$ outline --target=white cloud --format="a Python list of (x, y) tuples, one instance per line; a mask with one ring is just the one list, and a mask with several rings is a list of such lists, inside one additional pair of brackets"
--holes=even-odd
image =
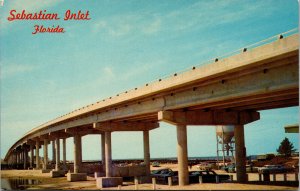
[(93, 27), (92, 30), (94, 33), (97, 33), (102, 30), (106, 30), (104, 29), (108, 26), (107, 25), (106, 21), (100, 20), (99, 20), (94, 23), (92, 27)]
[(8, 78), (19, 74), (24, 73), (30, 72), (36, 69), (36, 66), (31, 65), (19, 64), (12, 64), (8, 65), (2, 65), (1, 70), (1, 79)]
[(136, 37), (136, 35), (151, 35), (157, 33), (161, 28), (162, 23), (161, 19), (156, 16), (152, 19), (148, 17), (153, 16), (151, 15), (150, 15), (139, 13), (135, 13), (137, 14), (125, 15), (116, 15), (113, 17), (106, 18), (102, 18), (95, 22), (92, 27), (92, 32), (97, 33), (101, 32), (108, 35), (112, 37), (122, 37), (130, 35), (131, 35), (131, 37), (134, 32)]
[(129, 24), (122, 24), (120, 25), (119, 25), (113, 28), (109, 28), (109, 33), (111, 36), (120, 37), (118, 36), (123, 36), (129, 34), (132, 28), (133, 27)]
[(147, 25), (143, 28), (143, 32), (147, 34), (153, 34), (159, 31), (161, 27), (161, 19), (158, 18), (154, 20), (151, 24)]
[(130, 22), (122, 21), (117, 21), (114, 19), (111, 20), (109, 19), (105, 21), (106, 20), (99, 19), (101, 20), (96, 21), (94, 25), (93, 23), (92, 30), (95, 33), (103, 32), (109, 34), (109, 35), (114, 37), (118, 37), (126, 35), (130, 32), (132, 28), (131, 24), (128, 23)]
[[(238, 1), (226, 1), (213, 0), (209, 1), (200, 1), (187, 7), (175, 10), (165, 15), (165, 23), (171, 22), (172, 24), (168, 26), (170, 30), (190, 30), (191, 28), (204, 29), (222, 24), (232, 23), (237, 21), (249, 19), (249, 17), (257, 16), (262, 17), (267, 16), (274, 12), (278, 7), (274, 6), (274, 2), (265, 0), (266, 1), (258, 1), (255, 3), (248, 1), (245, 3), (241, 3)], [(237, 10), (232, 11), (232, 7), (237, 7)], [(256, 14), (259, 12), (259, 15)]]
[(103, 68), (104, 73), (106, 78), (114, 78), (115, 76), (115, 75), (111, 67), (107, 66)]
[[(145, 78), (145, 73), (146, 75), (148, 71), (153, 71), (155, 67), (156, 68), (164, 66), (168, 63), (167, 59), (160, 58), (162, 59), (156, 59), (146, 62), (140, 63), (142, 62), (136, 61), (131, 67), (127, 69), (128, 70), (118, 77), (122, 79), (122, 81), (128, 81), (133, 80), (138, 77), (140, 76), (144, 76)], [(156, 78), (150, 78), (154, 80)], [(140, 85), (142, 85), (141, 83)]]

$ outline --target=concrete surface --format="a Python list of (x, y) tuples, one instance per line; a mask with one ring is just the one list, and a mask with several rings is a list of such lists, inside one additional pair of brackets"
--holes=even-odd
[(50, 177), (54, 178), (59, 177), (64, 177), (65, 175), (65, 171), (61, 170), (51, 170), (50, 173)]
[(87, 179), (87, 174), (85, 173), (67, 173), (67, 181), (71, 182), (82, 181), (86, 181)]
[(113, 187), (117, 187), (118, 185), (122, 185), (123, 181), (123, 178), (121, 177), (101, 177), (96, 179), (96, 184), (97, 188), (102, 188)]

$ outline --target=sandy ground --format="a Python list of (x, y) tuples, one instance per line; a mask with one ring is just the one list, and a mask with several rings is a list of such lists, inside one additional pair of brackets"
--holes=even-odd
[[(27, 187), (27, 189), (49, 189), (80, 190), (99, 190), (96, 186), (95, 178), (89, 176), (87, 181), (73, 182), (67, 182), (66, 177), (54, 178), (50, 178), (48, 173), (43, 174), (37, 170), (2, 170), (1, 173), (2, 178), (18, 178), (35, 179), (40, 182), (36, 185)], [(207, 183), (201, 184), (193, 184), (182, 187), (176, 185), (172, 186), (156, 184), (156, 190), (298, 190), (297, 187), (282, 186), (266, 185), (242, 184), (234, 183), (221, 183), (217, 184)], [(136, 187), (133, 183), (128, 182), (124, 182), (123, 186), (118, 188), (118, 187), (107, 188), (104, 190), (119, 190), (117, 189), (126, 190), (133, 190), (137, 189), (142, 190), (153, 190), (153, 184), (140, 184)], [(160, 167), (152, 168), (152, 170), (167, 167), (177, 171), (177, 164), (166, 164)], [(249, 180), (258, 180), (258, 175), (254, 173), (249, 173)], [(295, 174), (288, 174), (288, 180), (295, 180)], [(283, 176), (278, 176), (276, 180), (283, 180)], [(221, 171), (216, 172), (220, 174), (225, 174), (225, 172)], [(194, 166), (191, 170), (198, 170)], [(233, 174), (235, 180), (235, 174)]]

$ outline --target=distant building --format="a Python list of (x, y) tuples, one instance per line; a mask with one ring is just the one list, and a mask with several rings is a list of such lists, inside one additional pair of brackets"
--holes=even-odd
[(275, 154), (269, 153), (270, 154), (265, 154), (257, 155), (257, 160), (260, 161), (270, 160), (275, 157)]
[(288, 125), (284, 127), (285, 129), (285, 133), (299, 133), (299, 124), (294, 124), (292, 125)]

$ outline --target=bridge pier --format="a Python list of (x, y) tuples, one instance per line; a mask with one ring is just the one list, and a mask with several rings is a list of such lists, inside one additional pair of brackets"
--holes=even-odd
[(19, 159), (19, 164), (18, 165), (20, 169), (20, 165), (22, 164), (22, 157), (21, 150), (18, 151)]
[[(98, 123), (94, 123), (93, 126), (95, 129), (106, 132), (102, 136), (102, 155), (104, 150), (105, 152), (105, 157), (102, 156), (103, 159), (105, 159), (105, 177), (101, 177), (97, 178), (96, 184), (98, 188), (111, 187), (121, 185), (123, 180), (122, 177), (114, 177), (112, 166), (111, 135), (112, 131), (143, 131), (143, 136), (144, 158), (144, 162), (146, 166), (146, 172), (141, 174), (143, 182), (147, 182), (151, 181), (148, 175), (150, 175), (150, 157), (149, 134), (149, 130), (159, 127), (159, 124), (156, 122), (103, 122)], [(103, 145), (105, 145), (105, 149), (103, 149)]]
[(67, 169), (66, 162), (66, 138), (61, 139), (63, 140), (63, 170), (66, 170)]
[(74, 150), (74, 173), (68, 173), (67, 176), (67, 180), (71, 182), (76, 181), (80, 181), (87, 180), (87, 174), (81, 172), (82, 155), (82, 151), (81, 140), (82, 136), (79, 134), (75, 133), (73, 134)]
[(56, 138), (55, 142), (56, 144), (55, 145), (56, 157), (55, 170), (58, 171), (60, 170), (60, 139), (58, 138)]
[(27, 165), (28, 157), (27, 147), (25, 146), (23, 146), (23, 157), (24, 155), (23, 160), (23, 168), (26, 169), (27, 169)]
[(18, 150), (18, 165), (22, 164), (21, 163), (21, 153), (20, 152), (22, 151)]
[(145, 130), (144, 132), (143, 130), (143, 138), (144, 154), (144, 162), (146, 166), (146, 176), (149, 176), (150, 174), (150, 151), (149, 136), (149, 130)]
[(64, 170), (61, 170), (60, 167), (60, 139), (61, 138), (57, 137), (55, 139), (55, 154), (56, 158), (54, 159), (56, 159), (55, 164), (55, 169), (50, 172), (52, 178), (55, 177), (60, 177), (65, 175), (65, 174)]
[(106, 161), (105, 156), (105, 135), (103, 132), (101, 135), (101, 152), (102, 158), (101, 156), (102, 161), (102, 165), (105, 172), (105, 159)]
[(177, 151), (179, 175), (179, 186), (188, 184), (188, 163), (187, 140), (186, 125), (221, 125), (228, 124), (235, 125), (234, 134), (235, 132), (236, 148), (236, 157), (237, 179), (239, 182), (243, 182), (247, 181), (246, 166), (246, 152), (244, 138), (244, 127), (243, 125), (257, 120), (261, 117), (258, 112), (244, 111), (228, 111), (224, 110), (208, 111), (194, 110), (196, 111), (160, 111), (158, 114), (158, 120), (160, 120), (177, 126)]
[(19, 154), (20, 156), (20, 165), (22, 169), (23, 163), (23, 150), (20, 150)]
[(40, 165), (39, 150), (40, 144), (39, 139), (36, 139), (36, 169), (40, 169)]
[(48, 158), (48, 139), (44, 139), (43, 152), (44, 162), (43, 166), (43, 170), (47, 170)]
[(181, 186), (189, 184), (188, 162), (188, 158), (187, 141), (187, 129), (186, 125), (178, 124), (176, 125), (177, 131), (177, 150), (178, 166), (179, 184)]
[(20, 168), (21, 160), (21, 155), (20, 150), (16, 151), (18, 152), (18, 170)]
[(15, 149), (15, 159), (16, 163), (15, 164), (17, 170), (19, 160), (18, 153), (17, 149), (16, 151)]
[(247, 180), (246, 165), (246, 152), (244, 136), (244, 126), (242, 125), (235, 125), (234, 129), (235, 145), (235, 149), (236, 165), (236, 169), (237, 181), (240, 182), (245, 182), (249, 180)]
[(106, 131), (105, 134), (105, 171), (106, 177), (111, 177), (112, 173), (112, 160), (111, 143), (111, 133), (110, 131)]
[(79, 145), (80, 143), (80, 139), (81, 139), (80, 135), (74, 135), (74, 173), (79, 173), (81, 164), (80, 163), (80, 156), (79, 156), (81, 152), (79, 151), (80, 147)]
[(111, 131), (105, 131), (105, 135), (104, 133), (105, 139), (105, 177), (101, 177), (96, 179), (96, 185), (98, 188), (111, 187), (121, 185), (123, 181), (122, 177), (112, 177), (112, 159), (111, 140)]
[(30, 144), (30, 169), (34, 168), (33, 167), (34, 161), (34, 152), (33, 154), (34, 150), (33, 146), (34, 145)]
[(83, 169), (81, 168), (82, 164), (82, 135), (80, 135), (78, 141), (78, 150), (79, 156), (78, 154), (79, 160), (79, 172)]
[(13, 156), (14, 160), (14, 168), (16, 168), (17, 163), (17, 159), (16, 150), (14, 150), (13, 154), (14, 158)]
[(20, 155), (18, 150), (16, 151), (17, 161), (17, 170), (19, 167), (20, 159)]
[(55, 163), (56, 159), (56, 155), (55, 146), (55, 140), (52, 140), (52, 163)]
[[(21, 150), (19, 151), (20, 159), (20, 164), (19, 165), (22, 170), (23, 166), (23, 150)], [(21, 148), (20, 147), (20, 149), (21, 149)]]
[(12, 153), (12, 158), (13, 168), (15, 168), (16, 161), (15, 158), (15, 150), (13, 150)]

